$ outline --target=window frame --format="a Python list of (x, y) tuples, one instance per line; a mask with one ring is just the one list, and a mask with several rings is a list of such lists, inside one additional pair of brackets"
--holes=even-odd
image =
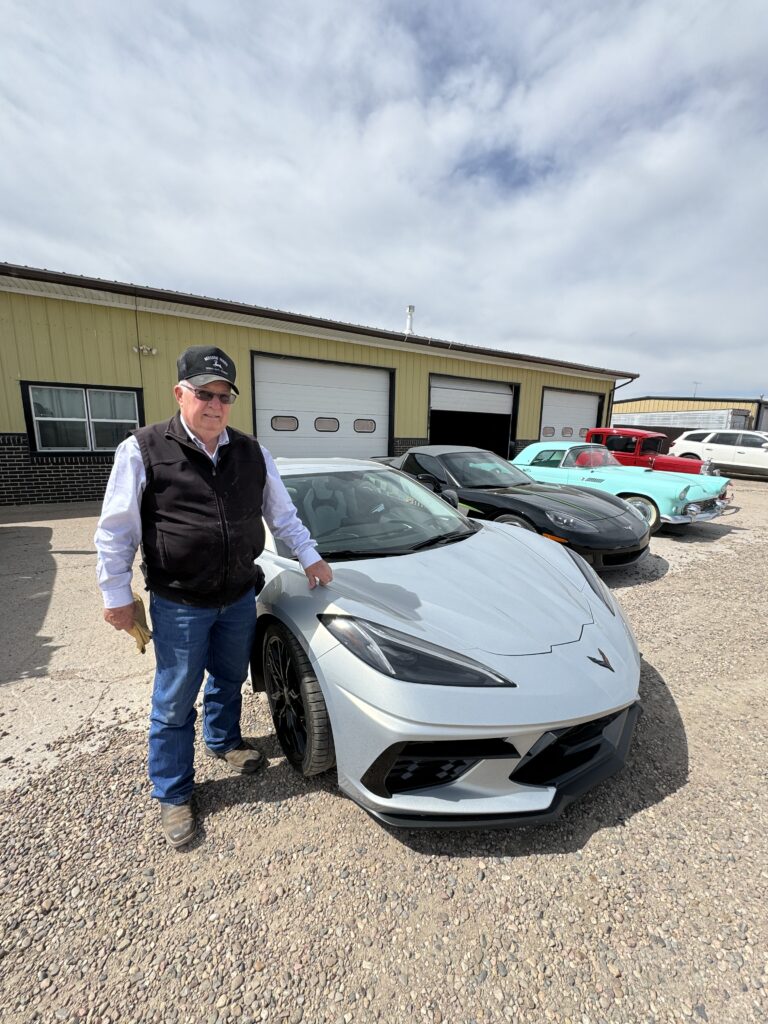
[[(111, 458), (117, 448), (96, 448), (90, 411), (89, 392), (116, 392), (133, 394), (135, 403), (137, 428), (145, 425), (143, 388), (117, 385), (23, 379), (19, 381), (27, 435), (31, 455), (55, 459), (71, 458), (98, 459)], [(45, 388), (81, 391), (84, 397), (85, 413), (84, 421), (78, 418), (77, 422), (85, 422), (89, 448), (54, 448), (42, 447), (39, 442), (38, 419), (33, 409), (32, 388)], [(96, 423), (111, 422), (97, 416)]]
[[(723, 430), (716, 432), (708, 443), (720, 445), (726, 447), (738, 447), (740, 432), (731, 430)], [(723, 437), (727, 440), (717, 440)]]
[[(340, 422), (337, 416), (320, 415), (315, 417), (313, 425), (316, 432), (321, 433), (337, 433), (340, 429)], [(317, 424), (321, 421), (335, 424), (335, 426), (328, 427), (324, 426), (320, 427)]]
[[(299, 428), (300, 425), (298, 417), (292, 414), (275, 414), (270, 419), (270, 428), (274, 433), (291, 432), (296, 432)], [(273, 424), (275, 420), (292, 420), (295, 422), (295, 426), (289, 427), (277, 427)]]

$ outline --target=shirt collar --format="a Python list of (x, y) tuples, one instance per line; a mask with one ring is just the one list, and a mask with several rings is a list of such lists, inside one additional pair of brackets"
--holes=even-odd
[(204, 443), (194, 434), (186, 423), (182, 414), (180, 413), (180, 420), (183, 427), (190, 439), (194, 444), (214, 461), (216, 460), (218, 453), (220, 447), (229, 443), (229, 438), (226, 429), (222, 431), (217, 439), (217, 445), (215, 450), (212, 455), (206, 448)]

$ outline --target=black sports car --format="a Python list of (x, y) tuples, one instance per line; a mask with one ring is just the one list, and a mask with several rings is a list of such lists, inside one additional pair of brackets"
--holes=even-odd
[(439, 493), (455, 490), (461, 510), (471, 518), (496, 520), (534, 531), (552, 540), (568, 546), (584, 557), (598, 572), (635, 563), (647, 553), (650, 535), (647, 523), (641, 514), (624, 500), (610, 494), (575, 486), (541, 483), (492, 452), (474, 448), (449, 445), (411, 447), (404, 455), (387, 460), (392, 466), (410, 474)]

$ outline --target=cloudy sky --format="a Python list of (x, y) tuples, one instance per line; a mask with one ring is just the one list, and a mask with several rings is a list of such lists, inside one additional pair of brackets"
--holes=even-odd
[(216, 3), (0, 0), (0, 260), (210, 295), (392, 329), (404, 328), (406, 304), (415, 304), (418, 334), (643, 373), (623, 394), (691, 394), (734, 396), (768, 393), (768, 21), (763, 0), (290, 0), (220, 0)]

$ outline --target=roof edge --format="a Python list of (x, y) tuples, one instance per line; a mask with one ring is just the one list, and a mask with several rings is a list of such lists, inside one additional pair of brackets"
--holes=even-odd
[(684, 396), (648, 395), (631, 398), (627, 398), (615, 399), (614, 406), (636, 402), (645, 401), (679, 401), (690, 402), (697, 401), (708, 402), (741, 403), (747, 402), (752, 403), (767, 402), (764, 397), (735, 397), (724, 398), (704, 396)]
[(559, 366), (572, 370), (581, 370), (608, 377), (636, 380), (641, 374), (512, 352), (504, 349), (493, 349), (456, 342), (359, 325), (228, 300), (223, 300), (165, 289), (161, 289), (50, 270), (0, 262), (0, 276), (78, 287), (154, 300), (214, 309), (247, 315), (259, 316), (282, 322), (352, 333), (382, 340), (403, 342), (433, 348), (491, 356), (541, 365)]

